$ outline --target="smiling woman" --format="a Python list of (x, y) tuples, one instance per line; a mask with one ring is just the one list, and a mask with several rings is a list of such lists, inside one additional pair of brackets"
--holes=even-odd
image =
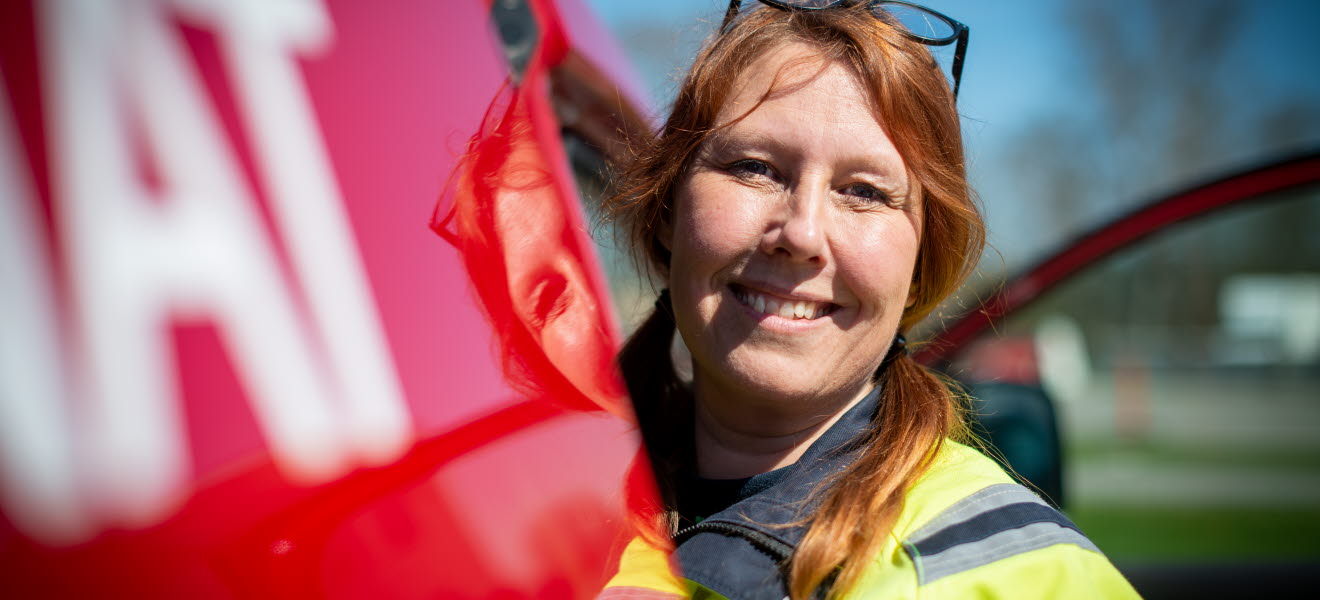
[[(885, 9), (925, 10), (903, 2), (866, 3), (811, 0), (800, 6), (778, 0), (740, 14), (733, 2), (730, 19), (696, 59), (666, 124), (624, 168), (610, 207), (666, 289), (619, 358), (656, 471), (663, 505), (641, 513), (642, 535), (628, 548), (604, 597), (656, 597), (663, 593), (734, 598), (1052, 596), (1131, 596), (1135, 593), (1077, 527), (968, 446), (956, 394), (906, 355), (902, 334), (957, 287), (979, 258), (985, 232), (966, 180), (954, 95), (918, 36)], [(693, 358), (691, 384), (678, 379), (669, 354), (676, 330)], [(659, 553), (672, 546), (682, 573), (669, 574)]]
[[(909, 194), (904, 163), (876, 118), (864, 86), (844, 63), (823, 58), (811, 45), (790, 44), (757, 61), (720, 113), (717, 123), (726, 126), (697, 152), (677, 191), (672, 231), (664, 242), (671, 252), (669, 281), (677, 326), (692, 353), (701, 412), (713, 419), (698, 419), (698, 448), (720, 409), (738, 412), (719, 421), (738, 420), (744, 410), (758, 416), (757, 433), (788, 436), (812, 428), (864, 396), (872, 388), (872, 378), (893, 337), (906, 304), (921, 231), (921, 203)], [(733, 469), (719, 476), (745, 477), (756, 473)], [(784, 459), (772, 454), (765, 457), (771, 469)]]

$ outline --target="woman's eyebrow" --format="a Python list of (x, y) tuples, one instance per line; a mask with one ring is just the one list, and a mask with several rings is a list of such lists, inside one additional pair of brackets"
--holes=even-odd
[(772, 152), (779, 153), (791, 150), (790, 145), (782, 141), (776, 136), (760, 131), (741, 131), (730, 129), (724, 129), (713, 133), (707, 142), (713, 149), (748, 148), (761, 149)]
[(901, 162), (895, 165), (893, 161), (885, 160), (875, 154), (852, 154), (838, 161), (838, 170), (851, 173), (869, 175), (889, 181), (903, 178), (906, 172)]

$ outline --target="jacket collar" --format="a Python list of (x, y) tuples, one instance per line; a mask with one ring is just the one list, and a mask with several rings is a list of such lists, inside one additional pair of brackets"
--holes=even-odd
[[(753, 477), (745, 487), (757, 491), (695, 525), (678, 532), (675, 540), (680, 546), (689, 537), (703, 531), (718, 531), (734, 535), (739, 531), (748, 533), (753, 537), (763, 537), (769, 547), (762, 550), (784, 555), (780, 559), (786, 559), (805, 535), (809, 517), (819, 505), (821, 494), (813, 494), (821, 482), (846, 469), (866, 440), (873, 425), (879, 402), (880, 388), (879, 384), (871, 392), (851, 408), (809, 447), (797, 462), (785, 468)], [(764, 485), (759, 485), (758, 478), (767, 478)]]

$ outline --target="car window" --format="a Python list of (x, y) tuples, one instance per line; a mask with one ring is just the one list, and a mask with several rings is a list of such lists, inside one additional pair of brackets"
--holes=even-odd
[(1251, 559), (1313, 557), (1320, 553), (1314, 541), (1320, 532), (1320, 234), (1320, 185), (1259, 198), (1177, 226), (1111, 256), (1056, 287), (1005, 320), (958, 356), (951, 371), (974, 387), (1007, 383), (1052, 398), (1063, 448), (1063, 489), (1068, 512), (1110, 557), (1120, 562), (1176, 561), (1193, 558)]

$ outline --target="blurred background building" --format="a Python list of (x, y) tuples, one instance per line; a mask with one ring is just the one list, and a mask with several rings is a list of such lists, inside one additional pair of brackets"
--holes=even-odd
[[(1314, 563), (1320, 555), (1320, 337), (1320, 192), (1314, 184), (1192, 222), (1128, 248), (1067, 282), (1003, 324), (990, 341), (1002, 358), (1015, 341), (1027, 343), (1030, 379), (1055, 399), (1064, 443), (1066, 503), (1069, 514), (1121, 565)], [(931, 0), (926, 4), (970, 26), (971, 34), (960, 98), (971, 179), (985, 206), (991, 243), (978, 275), (947, 314), (966, 310), (1004, 281), (1100, 224), (1164, 195), (1257, 164), (1320, 148), (1320, 4), (1309, 0), (1021, 1)], [(591, 4), (625, 45), (662, 114), (701, 41), (715, 29), (727, 4), (722, 0), (639, 2), (592, 0)], [(625, 323), (651, 303), (617, 249), (610, 260)], [(963, 360), (962, 376), (995, 378)], [(598, 232), (602, 245), (612, 246), (607, 226)]]

